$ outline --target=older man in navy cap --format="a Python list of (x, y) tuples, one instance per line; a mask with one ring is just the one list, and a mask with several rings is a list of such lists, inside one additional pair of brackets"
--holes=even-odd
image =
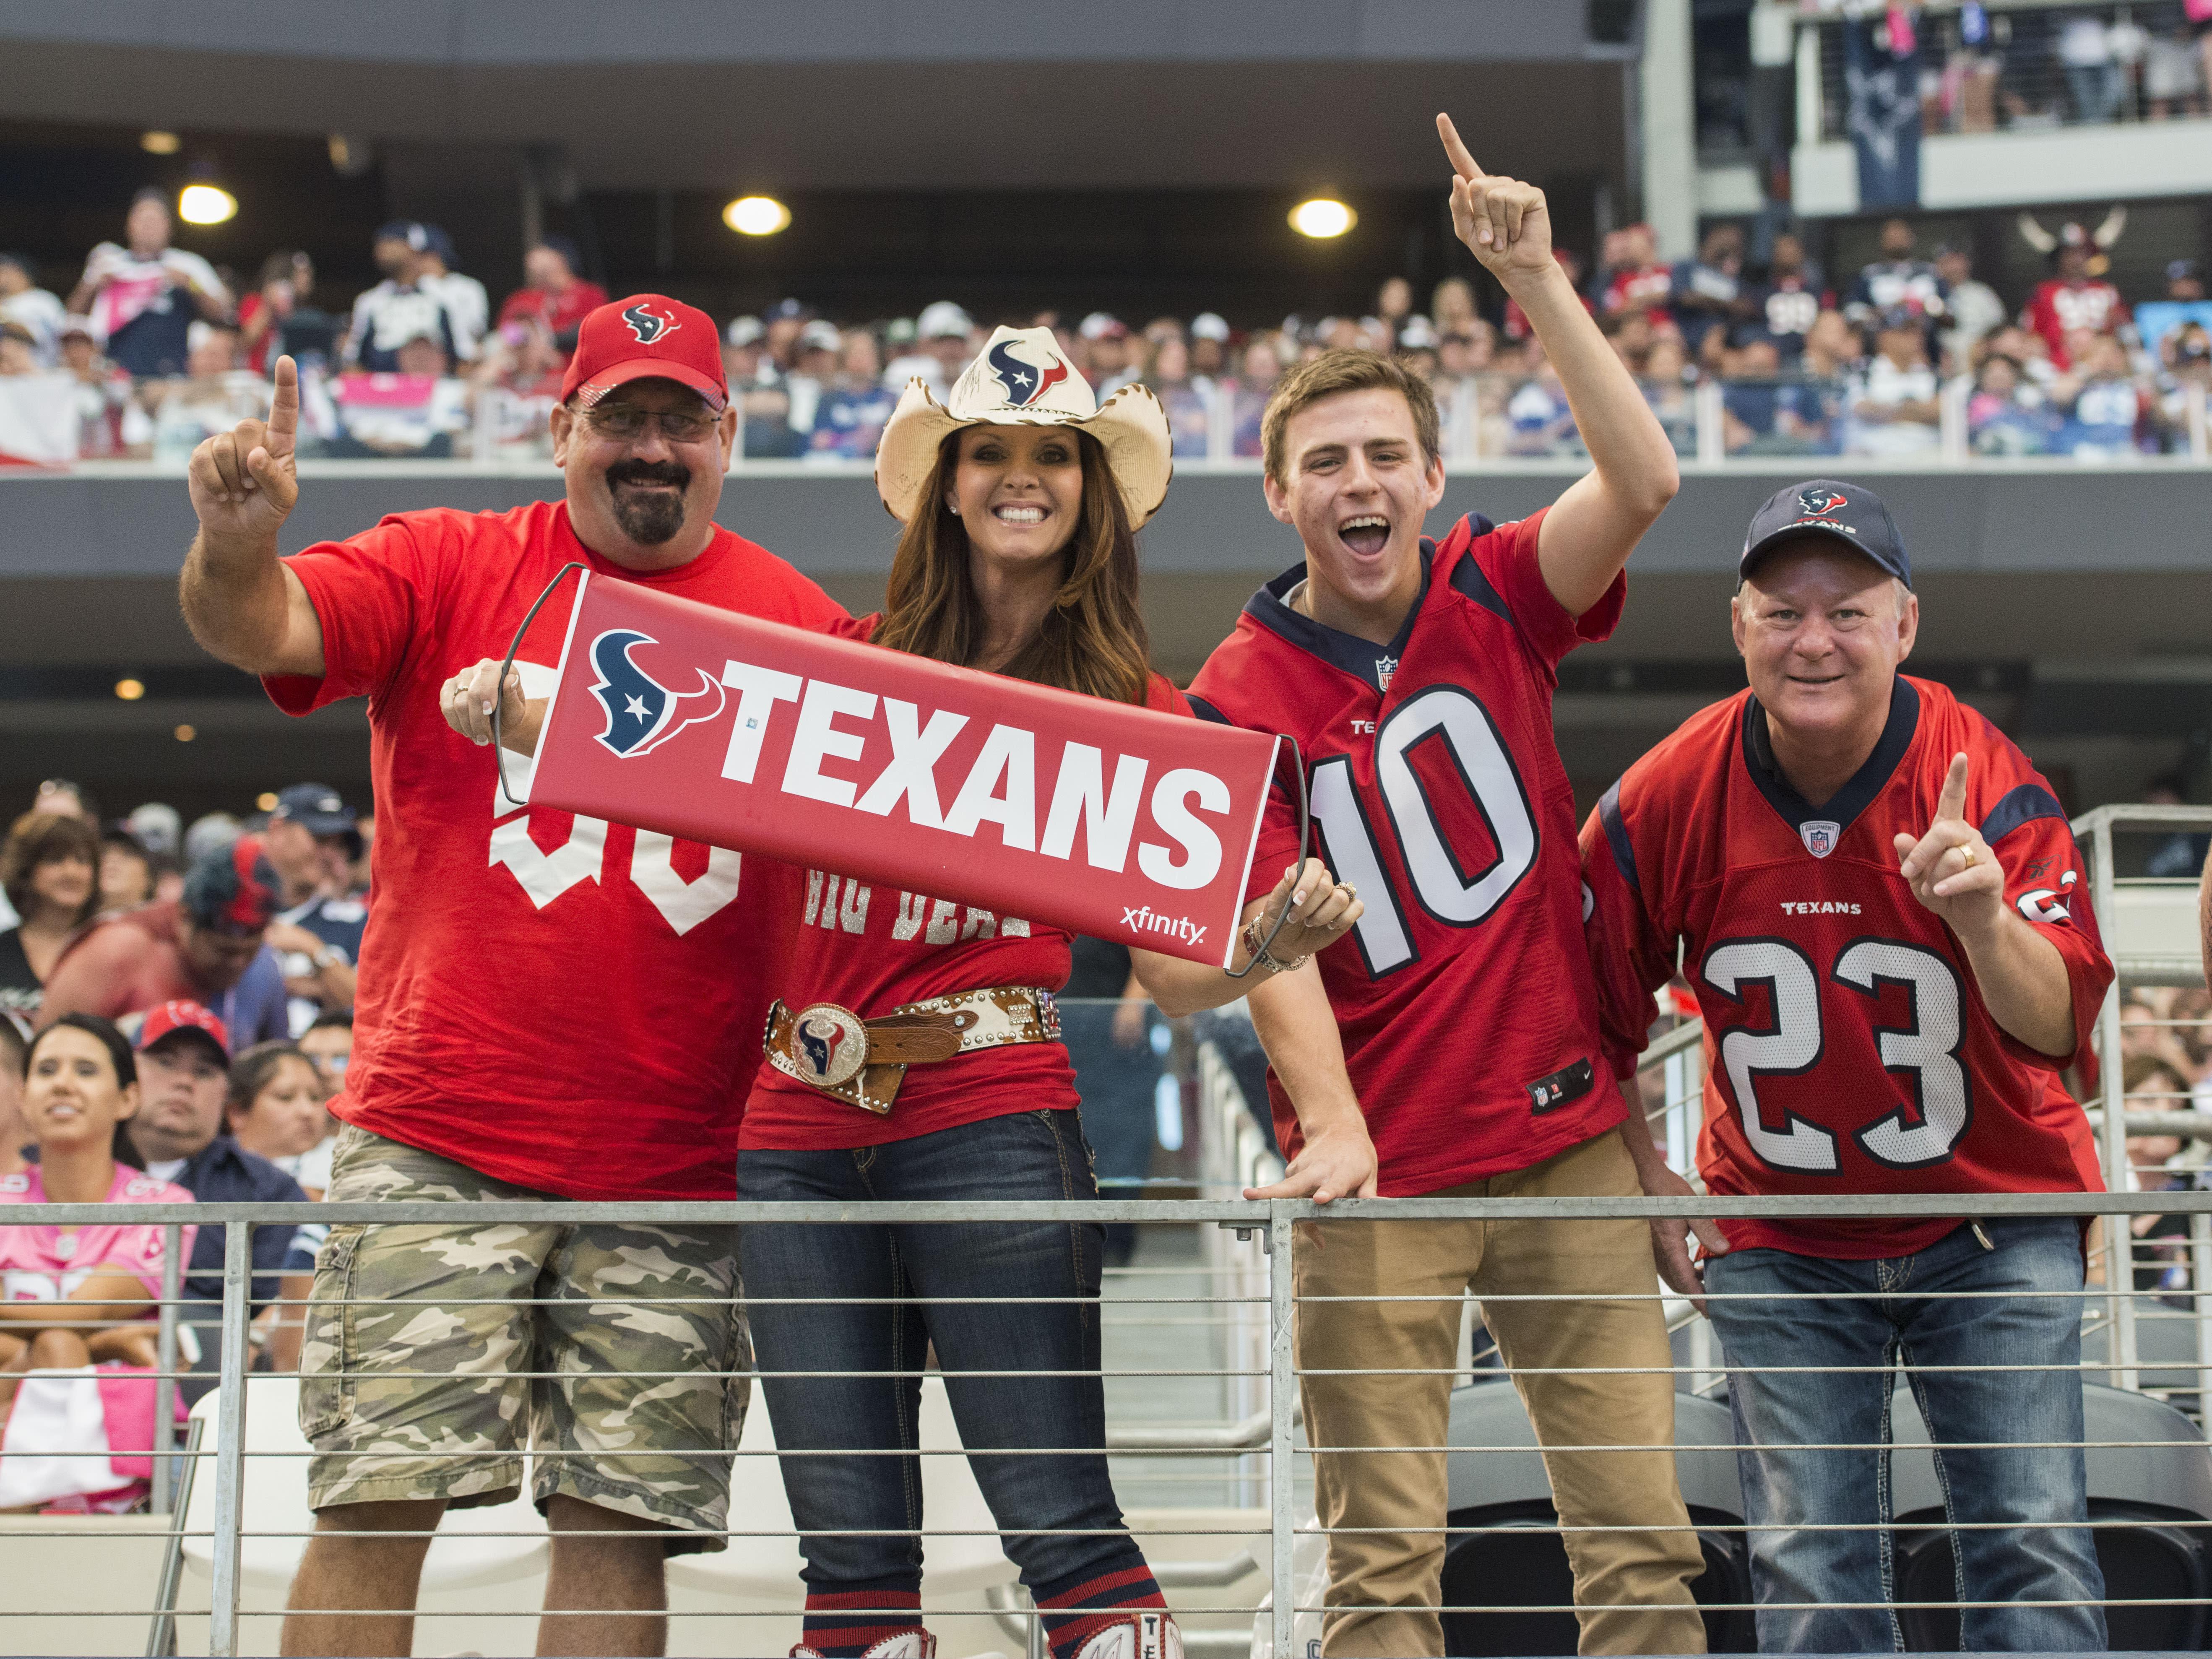
[[(2085, 893), (2084, 865), (2055, 793), (2013, 743), (1942, 685), (1899, 672), (1916, 639), (1919, 606), (1902, 537), (1884, 503), (1859, 484), (1816, 478), (1781, 489), (1752, 520), (1731, 618), (1750, 688), (1693, 716), (1607, 791), (1582, 831), (1587, 939), (1600, 988), (1607, 1059), (1632, 1076), (1660, 988), (1680, 969), (1699, 1000), (1707, 1062), (1698, 1169), (1714, 1194), (1958, 1194), (1954, 1216), (1698, 1222), (1705, 1262), (1692, 1262), (1682, 1222), (1654, 1222), (1655, 1253), (1668, 1283), (1709, 1308), (1728, 1356), (1762, 1651), (1856, 1651), (1905, 1647), (1893, 1609), (1887, 1464), (1894, 1364), (1903, 1362), (1940, 1459), (1962, 1595), (1960, 1645), (1969, 1650), (2092, 1650), (2104, 1645), (2103, 1581), (2087, 1528), (2080, 1334), (2083, 1234), (2075, 1218), (1991, 1216), (1985, 1194), (2101, 1188), (2087, 1122), (2059, 1078), (2083, 1048), (2112, 975)], [(1624, 1127), (1648, 1194), (1687, 1195), (1637, 1112)]]

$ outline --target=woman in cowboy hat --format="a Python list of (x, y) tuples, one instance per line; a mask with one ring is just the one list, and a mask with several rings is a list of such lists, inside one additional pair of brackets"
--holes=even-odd
[[(916, 1426), (922, 1369), (933, 1348), (975, 1476), (1043, 1620), (1054, 1659), (1153, 1659), (1181, 1650), (1153, 1576), (1126, 1529), (1106, 1470), (1098, 1312), (1103, 1228), (1092, 1223), (751, 1224), (739, 1243), (754, 1340), (806, 1567), (805, 1654), (926, 1659), (934, 1647), (921, 1620), (921, 1490)], [(1070, 935), (1022, 919), (811, 872), (786, 996), (771, 1012), (768, 1052), (740, 1127), (739, 1198), (748, 1200), (1074, 1200), (1097, 1196), (1073, 1076), (1051, 999), (1070, 974)], [(1169, 422), (1150, 390), (1130, 384), (1099, 404), (1047, 329), (1000, 329), (941, 404), (916, 380), (884, 428), (875, 475), (886, 507), (904, 525), (872, 641), (889, 648), (1154, 709), (1188, 711), (1150, 663), (1133, 532), (1160, 507), (1171, 475)], [(1361, 912), (1356, 896), (1311, 860), (1247, 912), (1261, 930), (1291, 909), (1272, 946), (1249, 926), (1240, 958), (1285, 973), (1349, 929)], [(1243, 987), (1216, 969), (1136, 951), (1138, 975), (1170, 1012), (1227, 1002)]]

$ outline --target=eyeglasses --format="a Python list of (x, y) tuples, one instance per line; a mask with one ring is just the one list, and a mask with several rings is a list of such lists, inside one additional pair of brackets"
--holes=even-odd
[(715, 427), (717, 416), (707, 413), (678, 410), (651, 410), (627, 404), (602, 404), (590, 410), (587, 418), (594, 431), (604, 436), (623, 442), (634, 441), (656, 423), (660, 433), (672, 444), (692, 443), (703, 440)]

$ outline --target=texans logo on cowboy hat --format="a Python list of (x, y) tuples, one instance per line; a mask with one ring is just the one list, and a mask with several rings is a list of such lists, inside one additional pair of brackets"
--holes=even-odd
[(920, 378), (909, 382), (882, 435), (876, 459), (876, 482), (885, 506), (902, 523), (910, 519), (936, 465), (944, 437), (962, 427), (978, 424), (1071, 425), (1086, 431), (1102, 445), (1120, 489), (1132, 530), (1140, 526), (1159, 508), (1172, 476), (1172, 441), (1164, 410), (1149, 388), (1135, 384), (1122, 386), (1099, 405), (1089, 384), (1065, 359), (1050, 329), (1000, 327), (955, 383), (945, 404), (939, 404)]

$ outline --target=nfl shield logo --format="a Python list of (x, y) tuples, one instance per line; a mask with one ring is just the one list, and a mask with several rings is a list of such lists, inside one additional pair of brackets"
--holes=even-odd
[(1808, 821), (1801, 825), (1801, 836), (1807, 848), (1814, 857), (1824, 859), (1833, 851), (1840, 833), (1840, 825), (1833, 821)]
[(1393, 657), (1385, 655), (1376, 659), (1376, 676), (1378, 690), (1387, 692), (1390, 687), (1398, 661)]

